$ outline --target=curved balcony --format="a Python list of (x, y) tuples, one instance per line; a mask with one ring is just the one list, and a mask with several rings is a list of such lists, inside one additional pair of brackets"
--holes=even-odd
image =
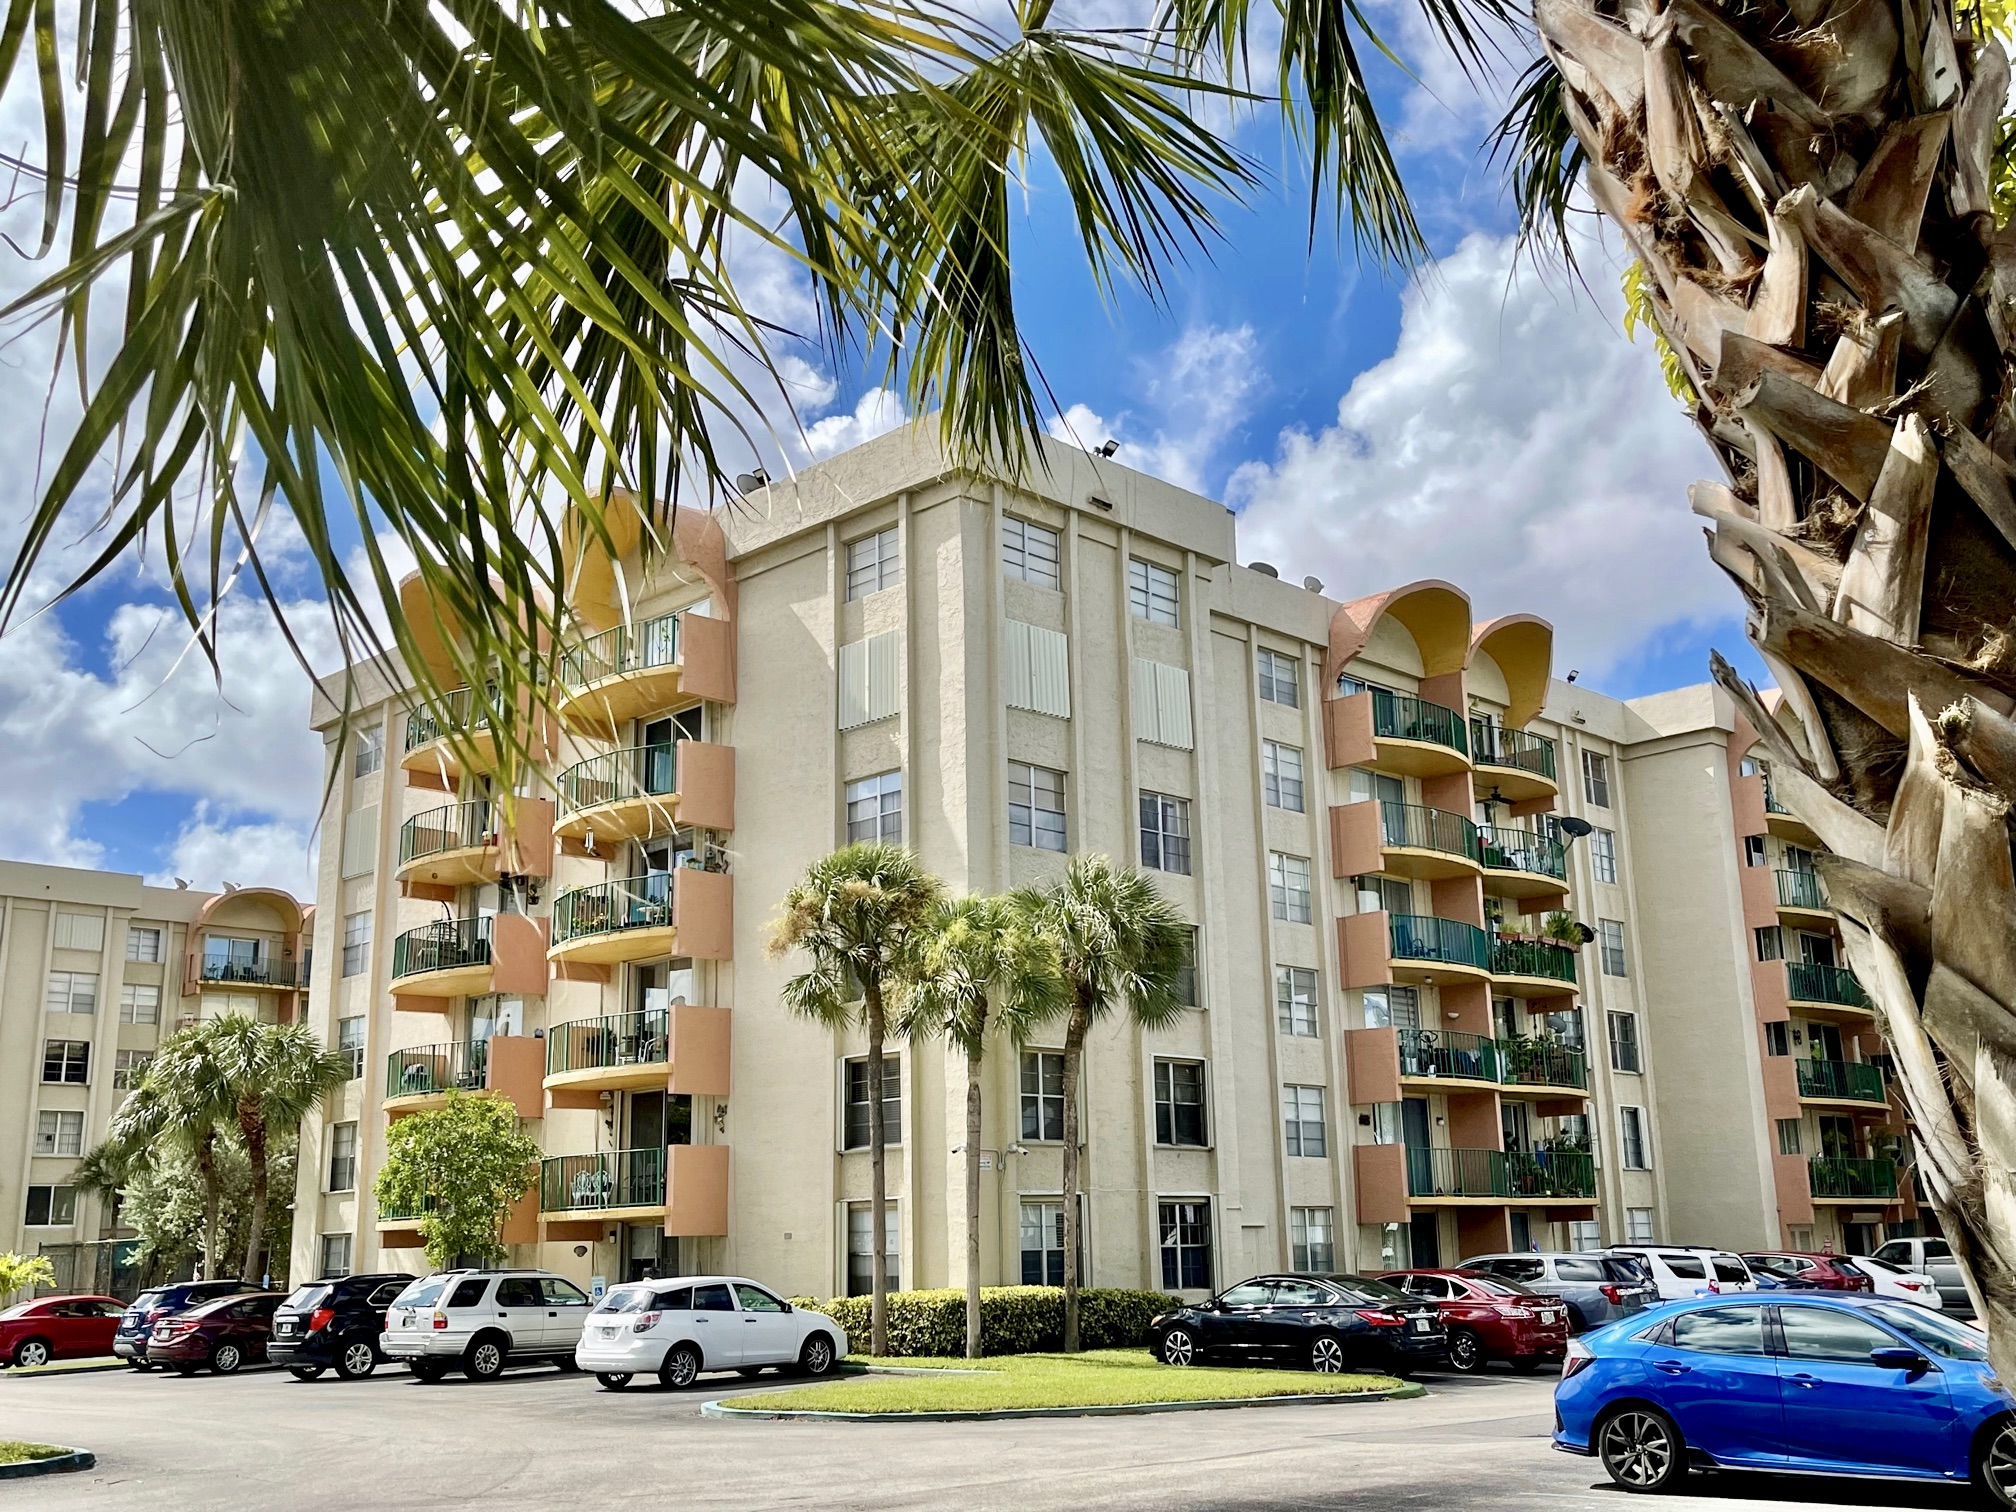
[(1800, 1101), (1811, 1103), (1850, 1103), (1872, 1108), (1883, 1108), (1887, 1103), (1887, 1093), (1878, 1067), (1865, 1063), (1803, 1058), (1795, 1059), (1798, 1093)]
[(1480, 826), (1477, 832), (1488, 892), (1517, 899), (1561, 899), (1568, 893), (1565, 848), (1552, 838), (1514, 827)]
[(1511, 994), (1524, 997), (1557, 996), (1577, 990), (1576, 952), (1566, 946), (1545, 941), (1496, 938), (1491, 943), (1491, 974), (1494, 985)]
[(612, 739), (623, 723), (705, 699), (732, 701), (734, 691), (731, 623), (708, 615), (681, 611), (615, 627), (584, 640), (562, 653), (559, 670), (558, 709), (561, 720), (579, 732)]
[(1499, 1039), (1498, 1050), (1501, 1083), (1508, 1088), (1534, 1092), (1561, 1091), (1586, 1093), (1590, 1085), (1587, 1059), (1584, 1052), (1557, 1040), (1542, 1038)]
[(640, 840), (669, 832), (678, 823), (719, 830), (733, 829), (734, 753), (731, 747), (682, 739), (674, 744), (624, 747), (574, 764), (559, 775), (556, 832), (577, 841), (592, 834), (597, 851), (627, 840)]
[(726, 959), (730, 946), (732, 891), (727, 875), (681, 867), (675, 871), (609, 881), (565, 892), (554, 899), (549, 959), (556, 962), (606, 964), (649, 961), (676, 954), (712, 959)]
[(488, 1041), (459, 1041), (426, 1045), (391, 1052), (388, 1057), (383, 1106), (386, 1112), (397, 1115), (445, 1104), (448, 1091), (482, 1092), (487, 1087)]
[(1427, 777), (1469, 771), (1467, 723), (1456, 711), (1415, 696), (1362, 686), (1340, 697), (1324, 700), (1325, 742), (1331, 767), (1375, 766), (1385, 771)]
[(1809, 1191), (1816, 1202), (1895, 1202), (1898, 1196), (1896, 1167), (1891, 1160), (1836, 1157), (1817, 1155), (1808, 1159)]
[(449, 888), (495, 882), (503, 868), (498, 809), (485, 799), (451, 804), (415, 815), (401, 826), (396, 874), (401, 881), (418, 880)]
[(1513, 804), (1558, 796), (1557, 757), (1555, 742), (1546, 737), (1472, 718), (1469, 725), (1475, 790), (1480, 798), (1495, 796)]
[(596, 1092), (667, 1087), (670, 1061), (670, 1013), (660, 1008), (567, 1022), (553, 1027), (546, 1037), (546, 1090), (567, 1089)]
[(1789, 1004), (1803, 1015), (1832, 1022), (1866, 1025), (1874, 1020), (1874, 1008), (1852, 971), (1835, 966), (1809, 962), (1787, 961), (1786, 966), (1787, 996)]
[(1481, 980), (1490, 970), (1490, 939), (1483, 929), (1469, 923), (1430, 916), (1391, 914), (1388, 921), (1390, 963), (1393, 981), (1418, 982), (1455, 977)]
[(493, 975), (492, 962), (493, 916), (484, 916), (437, 921), (402, 933), (394, 939), (391, 992), (440, 998), (477, 995), (487, 992)]
[(436, 773), (453, 782), (468, 774), (492, 770), (499, 756), (499, 743), (492, 729), (488, 702), (479, 698), (468, 686), (449, 691), (408, 717), (401, 768)]
[(1767, 831), (1771, 834), (1806, 848), (1817, 848), (1820, 844), (1817, 834), (1800, 818), (1783, 805), (1777, 798), (1767, 777), (1763, 783), (1763, 804)]
[(1498, 1042), (1487, 1037), (1453, 1031), (1413, 1029), (1397, 1030), (1401, 1080), (1405, 1083), (1429, 1082), (1444, 1083), (1454, 1082), (1494, 1090), (1500, 1079), (1501, 1067)]
[(542, 1215), (592, 1214), (607, 1222), (663, 1216), (666, 1197), (666, 1146), (551, 1157), (541, 1161), (540, 1210)]
[(1431, 879), (1477, 875), (1479, 868), (1476, 824), (1463, 815), (1419, 805), (1380, 801), (1377, 805), (1380, 825), (1381, 869), (1389, 874)]
[(1774, 874), (1777, 911), (1790, 923), (1831, 925), (1833, 916), (1825, 899), (1817, 873), (1809, 870), (1776, 870)]
[(1409, 1200), (1422, 1204), (1455, 1203), (1585, 1202), (1595, 1197), (1594, 1165), (1591, 1155), (1570, 1151), (1525, 1153), (1483, 1149), (1409, 1148), (1405, 1151)]
[(240, 991), (292, 991), (304, 985), (293, 961), (264, 959), (254, 960), (206, 955), (198, 962), (197, 975), (200, 984), (226, 987)]

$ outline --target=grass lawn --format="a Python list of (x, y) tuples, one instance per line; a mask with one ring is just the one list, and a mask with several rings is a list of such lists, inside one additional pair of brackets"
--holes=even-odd
[(50, 1458), (70, 1452), (63, 1447), (17, 1441), (0, 1441), (0, 1464), (12, 1464)]
[(764, 1409), (894, 1413), (921, 1411), (973, 1411), (1049, 1407), (1110, 1406), (1388, 1390), (1402, 1384), (1385, 1376), (1232, 1368), (1175, 1368), (1162, 1365), (1145, 1350), (1106, 1350), (1075, 1355), (1047, 1354), (990, 1357), (979, 1360), (901, 1358), (873, 1362), (908, 1369), (962, 1373), (906, 1376), (869, 1375), (767, 1395), (747, 1405)]

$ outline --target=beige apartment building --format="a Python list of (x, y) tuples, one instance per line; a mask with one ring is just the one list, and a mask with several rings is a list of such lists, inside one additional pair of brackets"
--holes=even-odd
[(236, 1010), (271, 1020), (291, 1018), (307, 979), (302, 906), (282, 891), (248, 888), (217, 894), (147, 885), (136, 875), (0, 861), (0, 1250), (49, 1257), (58, 1269), (58, 1289), (113, 1287), (129, 1266), (112, 1248), (124, 1236), (107, 1206), (73, 1184), (78, 1158), (103, 1138), (115, 1109), (148, 1064), (160, 1039), (182, 1024)]

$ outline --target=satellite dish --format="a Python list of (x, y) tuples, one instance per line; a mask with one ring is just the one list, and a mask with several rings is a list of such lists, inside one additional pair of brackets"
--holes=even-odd
[(735, 486), (738, 491), (746, 494), (768, 486), (770, 481), (765, 470), (759, 468), (752, 471), (738, 474), (735, 479)]
[(1567, 815), (1557, 821), (1559, 829), (1572, 838), (1582, 838), (1590, 834), (1594, 827), (1588, 820)]
[(1312, 575), (1304, 577), (1303, 586), (1310, 592), (1319, 594), (1323, 592), (1324, 585), (1321, 579)]
[(1279, 579), (1278, 569), (1272, 564), (1258, 561), (1248, 563), (1249, 570), (1272, 578)]

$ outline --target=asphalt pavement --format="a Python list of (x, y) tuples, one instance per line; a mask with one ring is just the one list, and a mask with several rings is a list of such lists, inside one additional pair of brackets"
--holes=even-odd
[[(1481, 1378), (1426, 1377), (1427, 1399), (1332, 1406), (1294, 1406), (1085, 1419), (943, 1424), (720, 1421), (699, 1416), (701, 1401), (763, 1389), (732, 1376), (708, 1377), (684, 1393), (651, 1386), (604, 1393), (591, 1378), (537, 1367), (482, 1385), (455, 1378), (429, 1386), (393, 1369), (365, 1382), (301, 1382), (273, 1369), (187, 1379), (127, 1370), (15, 1377), (0, 1372), (0, 1436), (91, 1448), (96, 1470), (5, 1484), (0, 1509), (143, 1509), (147, 1512), (361, 1512), (383, 1508), (542, 1512), (559, 1506), (719, 1508), (1046, 1509), (1403, 1509), (1408, 1508), (1643, 1509), (1609, 1484), (1594, 1462), (1550, 1449), (1551, 1383), (1492, 1372)], [(1659, 1498), (1658, 1511), (1793, 1512), (1799, 1508), (1971, 1508), (1965, 1491), (1800, 1478), (1695, 1476), (1682, 1495)]]

